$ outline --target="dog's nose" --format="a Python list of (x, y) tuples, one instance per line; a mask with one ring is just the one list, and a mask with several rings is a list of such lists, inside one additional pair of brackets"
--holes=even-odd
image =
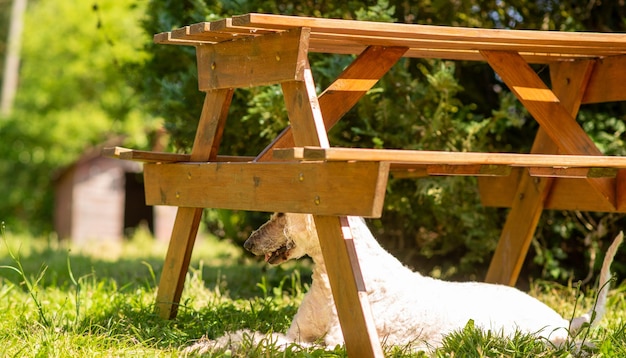
[(250, 240), (246, 240), (243, 245), (246, 250), (251, 251), (253, 245), (252, 244)]

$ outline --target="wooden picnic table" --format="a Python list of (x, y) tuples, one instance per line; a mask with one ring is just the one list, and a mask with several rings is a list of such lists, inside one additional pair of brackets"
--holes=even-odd
[[(514, 285), (542, 211), (546, 208), (626, 213), (626, 158), (604, 156), (574, 118), (581, 104), (626, 100), (626, 34), (484, 29), (372, 22), (260, 14), (249, 14), (215, 21), (199, 23), (154, 35), (155, 43), (196, 46), (199, 90), (206, 93), (192, 152), (185, 155), (110, 149), (108, 154), (144, 162), (147, 205), (173, 205), (179, 207), (158, 290), (157, 307), (163, 318), (175, 317), (203, 207), (313, 213), (349, 356), (357, 357), (383, 356), (345, 216), (380, 217), (389, 172), (401, 175), (478, 175), (482, 203), (511, 208), (485, 281)], [(540, 125), (530, 154), (490, 153), (467, 153), (331, 148), (326, 132), (402, 57), (481, 61), (488, 63)], [(218, 150), (234, 88), (280, 83), (291, 125), (255, 158), (219, 157)], [(323, 93), (317, 96), (308, 58), (310, 51), (358, 56)], [(529, 64), (546, 64), (550, 69), (551, 89), (540, 78)]]

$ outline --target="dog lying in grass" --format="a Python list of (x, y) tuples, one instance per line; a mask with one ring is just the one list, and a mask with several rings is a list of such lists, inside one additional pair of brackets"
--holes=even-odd
[[(540, 301), (513, 287), (477, 282), (449, 282), (424, 276), (407, 268), (380, 246), (362, 218), (348, 217), (378, 335), (385, 345), (409, 346), (412, 350), (429, 350), (440, 346), (444, 336), (454, 331), (462, 330), (471, 319), (478, 328), (511, 337), (517, 332), (526, 333), (542, 337), (556, 345), (561, 345), (585, 326), (597, 323), (603, 315), (609, 288), (610, 266), (616, 252), (623, 239), (623, 233), (619, 235), (607, 251), (601, 270), (597, 303), (591, 311), (569, 321)], [(275, 344), (297, 343), (306, 345), (320, 342), (329, 347), (340, 345), (344, 342), (313, 218), (307, 214), (286, 214), (278, 213), (252, 234), (243, 246), (256, 255), (264, 256), (266, 262), (275, 265), (307, 255), (313, 259), (315, 265), (310, 290), (306, 293), (286, 335), (274, 335), (272, 339)], [(224, 344), (226, 340), (234, 341), (252, 333), (241, 331), (234, 335), (225, 336), (217, 346)]]

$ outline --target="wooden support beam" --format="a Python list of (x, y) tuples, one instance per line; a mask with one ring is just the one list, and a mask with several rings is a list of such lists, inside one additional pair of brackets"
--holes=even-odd
[(590, 168), (580, 167), (576, 168), (560, 167), (545, 168), (539, 167), (530, 167), (528, 174), (535, 177), (568, 178), (615, 178), (619, 169), (616, 168)]
[(388, 163), (348, 163), (344, 162), (322, 163), (200, 163), (144, 164), (146, 195), (146, 204), (151, 205), (166, 205), (184, 207), (238, 209), (242, 210), (308, 213), (317, 213), (323, 215), (355, 215), (369, 217), (381, 217), (389, 167)]
[[(566, 108), (553, 91), (549, 89), (520, 55), (514, 52), (496, 51), (481, 51), (483, 56), (532, 115), (541, 127), (557, 146), (562, 154), (602, 155), (601, 151), (597, 148), (591, 139), (577, 123), (571, 109)], [(591, 186), (599, 193), (601, 198), (615, 207), (615, 181), (607, 178), (590, 179)], [(591, 69), (590, 62), (583, 62), (589, 70), (583, 74), (587, 77), (585, 85)], [(581, 101), (584, 92), (576, 95)]]
[(289, 31), (257, 37), (244, 37), (240, 39), (214, 44), (197, 46), (197, 57), (199, 89), (203, 91), (225, 88), (239, 88), (280, 83), (286, 81), (302, 80), (304, 66), (308, 63), (307, 56), (307, 51), (309, 31), (307, 28), (298, 28)]
[[(617, 191), (622, 193), (618, 202), (622, 204), (617, 209), (609, 205), (604, 201), (597, 200), (597, 196), (586, 179), (555, 178), (549, 194), (544, 203), (544, 210), (574, 210), (600, 212), (607, 212), (626, 213), (625, 197), (623, 195), (626, 191)], [(480, 177), (478, 181), (478, 187), (482, 205), (490, 207), (494, 207), (511, 208), (516, 199), (516, 191), (519, 185), (523, 172), (526, 170), (522, 168), (514, 168), (510, 176), (502, 177)], [(623, 170), (619, 170), (617, 177), (618, 188), (621, 185), (626, 187), (619, 178)], [(395, 177), (395, 172), (391, 172)]]
[[(524, 173), (521, 177), (512, 205), (490, 264), (485, 280), (486, 282), (504, 284), (512, 286), (516, 283), (530, 244), (543, 209), (543, 204), (549, 194), (554, 178), (536, 178)], [(532, 152), (549, 152), (557, 150), (556, 146), (542, 129), (540, 129), (533, 145)]]
[[(203, 208), (179, 207), (177, 213), (173, 230), (160, 279), (156, 301), (156, 312), (164, 319), (174, 318), (176, 315), (185, 280)], [(217, 148), (220, 142), (229, 107), (232, 99), (233, 89), (228, 89), (207, 92), (203, 106), (190, 158), (194, 161), (208, 161), (217, 156)], [(148, 176), (144, 170), (144, 180)]]
[(439, 164), (434, 165), (428, 165), (426, 170), (429, 175), (452, 175), (459, 176), (457, 175), (466, 176), (506, 176), (510, 174), (512, 168), (510, 166), (490, 164), (459, 165)]
[[(540, 178), (531, 176), (525, 172), (521, 177), (513, 202), (488, 270), (485, 282), (498, 283), (514, 286), (517, 280), (547, 198), (554, 183), (554, 178), (546, 177)], [(544, 126), (542, 122), (550, 122), (553, 118), (543, 116), (556, 110), (560, 114), (562, 122), (569, 123), (573, 121), (580, 106), (583, 93), (589, 79), (593, 63), (589, 61), (582, 61), (563, 65), (553, 65), (551, 73), (554, 90), (557, 97), (557, 106), (548, 111), (540, 105), (531, 112), (541, 125), (532, 148), (531, 153), (558, 153), (559, 145), (549, 132), (548, 126)], [(508, 82), (509, 86), (524, 85), (529, 81), (533, 88), (546, 91), (536, 80), (531, 80), (510, 75)], [(498, 57), (490, 53), (491, 62), (497, 62), (499, 71), (509, 74), (513, 73), (515, 68), (504, 68)], [(581, 135), (588, 138), (584, 132), (581, 134), (577, 127), (571, 126), (571, 135)], [(525, 105), (533, 105), (534, 100), (523, 100)], [(575, 154), (578, 149), (565, 146), (565, 150), (572, 150)], [(515, 61), (509, 65), (516, 67), (520, 65)], [(536, 77), (534, 73), (525, 75), (532, 78)], [(566, 118), (566, 113), (571, 119)]]
[[(318, 102), (325, 126), (327, 130), (337, 123), (342, 116), (350, 110), (366, 92), (372, 88), (375, 84), (403, 55), (408, 49), (403, 47), (392, 47), (370, 46), (357, 57), (319, 97)], [(273, 149), (294, 147), (294, 143), (291, 125), (288, 126), (274, 141), (258, 155), (256, 161), (267, 161), (272, 160)]]
[(349, 357), (384, 357), (382, 350), (378, 341), (370, 341), (378, 337), (371, 312), (365, 314), (358, 308), (369, 309), (370, 305), (363, 279), (350, 227), (346, 217), (324, 216), (314, 216), (325, 264), (330, 277), (332, 271), (336, 277), (354, 277), (355, 279), (343, 280), (331, 279), (330, 284), (338, 311), (339, 319), (346, 344), (346, 349)]
[[(353, 357), (384, 357), (377, 332), (372, 327), (373, 318), (362, 276), (357, 266), (358, 258), (352, 246), (346, 243), (345, 236), (339, 232), (349, 230), (349, 225), (345, 219), (337, 218), (325, 218), (324, 216), (314, 215), (321, 247), (329, 248), (322, 252), (325, 262), (333, 261), (342, 266), (331, 265), (327, 272), (344, 338), (347, 354)], [(327, 133), (310, 69), (307, 64), (304, 73), (304, 82), (282, 83), (285, 102), (293, 130), (294, 145), (302, 146), (329, 147)], [(346, 190), (351, 190), (348, 186), (334, 186), (332, 181), (327, 181), (326, 186), (332, 189), (333, 195), (339, 197), (344, 201), (348, 201), (344, 195)], [(382, 189), (381, 204), (386, 190)], [(343, 228), (339, 226), (341, 219), (344, 223)], [(348, 264), (352, 269), (344, 269)], [(388, 176), (388, 171), (385, 175), (385, 183)], [(363, 204), (357, 200), (358, 207)], [(357, 181), (363, 179), (356, 177)]]
[(618, 211), (622, 212), (626, 212), (626, 170), (620, 170), (618, 173), (616, 183), (617, 181), (617, 189), (616, 187), (617, 195), (617, 207)]
[(590, 78), (589, 83), (582, 99), (582, 103), (596, 103), (618, 101), (626, 101), (626, 55), (612, 56), (597, 60)]

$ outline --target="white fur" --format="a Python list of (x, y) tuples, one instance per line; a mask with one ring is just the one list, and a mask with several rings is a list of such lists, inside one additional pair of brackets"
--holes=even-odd
[[(593, 312), (574, 319), (571, 324), (551, 308), (525, 293), (512, 287), (478, 282), (448, 282), (424, 276), (407, 268), (380, 246), (362, 218), (348, 217), (378, 336), (387, 345), (409, 345), (414, 349), (432, 349), (441, 345), (443, 337), (453, 331), (462, 329), (471, 319), (477, 327), (510, 337), (517, 332), (534, 334), (558, 345), (563, 343), (585, 323), (594, 323), (599, 321), (604, 310), (608, 288), (609, 267), (623, 235), (618, 236), (607, 253), (602, 269), (599, 298), (594, 322), (590, 322)], [(344, 343), (325, 266), (312, 216), (303, 214), (275, 214), (270, 220), (250, 236), (244, 246), (257, 255), (266, 255), (266, 259), (275, 264), (294, 258), (309, 255), (315, 263), (310, 290), (306, 294), (286, 336), (278, 335), (274, 338), (282, 343), (289, 342), (310, 343), (322, 340), (326, 347)], [(271, 254), (285, 245), (290, 249), (272, 258)]]

